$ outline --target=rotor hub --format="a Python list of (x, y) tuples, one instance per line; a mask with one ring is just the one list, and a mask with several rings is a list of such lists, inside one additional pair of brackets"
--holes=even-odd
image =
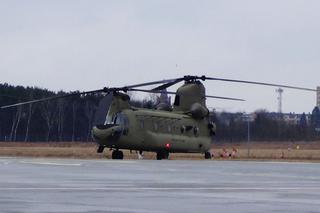
[(183, 77), (184, 81), (189, 83), (190, 82), (194, 82), (198, 80), (206, 81), (204, 80), (206, 80), (206, 76), (205, 75), (199, 76), (195, 76), (187, 75)]

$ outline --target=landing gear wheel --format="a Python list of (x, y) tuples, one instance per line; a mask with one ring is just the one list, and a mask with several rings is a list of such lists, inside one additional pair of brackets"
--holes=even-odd
[(124, 157), (123, 152), (122, 151), (118, 151), (118, 159), (123, 159)]
[(117, 150), (113, 150), (115, 151), (112, 151), (112, 159), (117, 159)]
[(123, 159), (124, 156), (122, 151), (116, 150), (115, 149), (112, 153), (112, 159)]
[(105, 147), (100, 145), (97, 150), (97, 153), (102, 153), (103, 152)]
[(162, 156), (161, 152), (157, 152), (156, 160), (157, 159), (158, 160), (162, 160)]
[(211, 153), (209, 152), (205, 152), (205, 156), (204, 154), (205, 159), (211, 159)]
[(165, 150), (160, 150), (162, 151), (158, 151), (157, 154), (157, 160), (168, 159), (169, 157), (169, 151)]

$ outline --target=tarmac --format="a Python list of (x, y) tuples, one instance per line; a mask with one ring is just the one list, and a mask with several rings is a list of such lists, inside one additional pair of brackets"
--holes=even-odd
[(152, 160), (91, 160), (57, 159), (15, 158), (1, 157), (0, 162), (0, 212), (11, 213), (29, 212), (38, 213), (78, 212), (83, 213), (141, 213), (152, 212), (156, 213), (171, 212), (235, 212), (239, 213), (262, 212), (289, 212), (296, 213), (306, 212), (311, 213), (320, 212), (320, 164), (316, 163), (259, 162), (199, 160), (195, 161), (164, 160), (160, 161)]

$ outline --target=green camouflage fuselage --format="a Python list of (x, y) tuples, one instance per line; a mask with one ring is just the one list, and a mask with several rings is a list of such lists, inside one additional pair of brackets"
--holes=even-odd
[[(120, 117), (120, 121), (114, 128), (100, 129), (94, 126), (93, 133), (99, 144), (109, 148), (124, 149), (150, 151), (157, 151), (163, 149), (167, 149), (171, 152), (204, 152), (209, 150), (211, 143), (210, 130), (208, 127), (208, 119), (201, 119), (197, 120), (188, 115), (180, 113), (155, 110), (141, 109), (125, 109), (116, 114)], [(119, 137), (115, 140), (113, 140), (108, 137), (114, 131), (120, 131)]]

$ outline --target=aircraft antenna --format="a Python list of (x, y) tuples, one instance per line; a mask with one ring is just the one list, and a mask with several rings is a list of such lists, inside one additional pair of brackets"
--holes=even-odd
[(320, 86), (318, 86), (317, 89), (317, 106), (320, 107)]
[(277, 88), (279, 89), (276, 89), (277, 94), (278, 93), (277, 101), (278, 99), (278, 113), (281, 114), (282, 114), (282, 95), (284, 91), (282, 88)]

